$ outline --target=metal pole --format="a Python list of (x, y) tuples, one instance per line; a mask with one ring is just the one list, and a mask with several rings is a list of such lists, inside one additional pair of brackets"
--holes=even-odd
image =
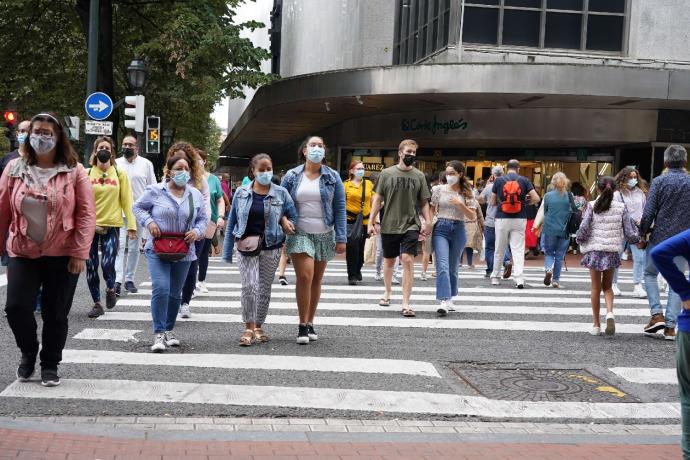
[[(99, 20), (100, 4), (100, 0), (90, 0), (89, 19), (88, 53), (87, 88), (87, 97), (97, 90), (98, 52)], [(85, 134), (85, 148), (83, 161), (85, 165), (87, 164), (92, 150), (94, 138), (93, 135)]]

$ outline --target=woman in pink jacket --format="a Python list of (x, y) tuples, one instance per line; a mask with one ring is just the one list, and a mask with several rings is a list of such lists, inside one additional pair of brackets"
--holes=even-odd
[(33, 375), (39, 348), (36, 331), (37, 325), (33, 312), (37, 294), (42, 285), (42, 314), (43, 324), (40, 358), (42, 386), (57, 386), (60, 382), (57, 370), (68, 333), (68, 317), (79, 275), (84, 270), (95, 228), (95, 206), (90, 181), (55, 114), (41, 113), (32, 118), (28, 137), (23, 145), (26, 155), (11, 162), (5, 169), (0, 180), (0, 254), (9, 254), (6, 312), (8, 321), (22, 355), (17, 371), (17, 379), (27, 381)]

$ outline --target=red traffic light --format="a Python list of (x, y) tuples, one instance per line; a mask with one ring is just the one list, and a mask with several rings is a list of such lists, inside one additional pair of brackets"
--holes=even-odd
[(5, 111), (4, 114), (4, 119), (7, 125), (9, 125), (14, 126), (17, 122), (18, 116), (16, 111)]

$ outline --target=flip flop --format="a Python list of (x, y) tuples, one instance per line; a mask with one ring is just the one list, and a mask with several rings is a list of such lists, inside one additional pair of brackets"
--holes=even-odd
[(386, 307), (391, 306), (390, 299), (381, 298), (379, 302), (379, 306)]
[(414, 311), (410, 308), (403, 308), (401, 312), (402, 316), (407, 317), (415, 317), (416, 315)]

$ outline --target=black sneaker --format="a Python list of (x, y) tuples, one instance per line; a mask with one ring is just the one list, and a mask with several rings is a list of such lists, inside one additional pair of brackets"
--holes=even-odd
[(356, 278), (349, 278), (348, 280), (348, 284), (352, 286), (354, 286), (358, 284), (358, 282)]
[(357, 277), (357, 281), (361, 281), (359, 282), (363, 281), (363, 278), (361, 273), (362, 272), (358, 273), (356, 279)]
[(22, 354), (16, 373), (18, 381), (25, 382), (29, 380), (34, 373), (35, 368), (36, 356), (32, 355)]
[(103, 308), (100, 303), (95, 303), (88, 315), (89, 318), (96, 318), (104, 314), (104, 312)]
[[(138, 291), (138, 289), (132, 281), (127, 281), (125, 284), (125, 288), (129, 293), (136, 294)], [(117, 293), (119, 297), (119, 295), (116, 290), (116, 295)]]
[(484, 278), (488, 278), (486, 279), (490, 278), (491, 273), (492, 272), (486, 271), (484, 275)]
[(114, 289), (106, 289), (106, 309), (110, 309), (114, 308), (117, 302), (117, 297), (115, 292)]
[(516, 288), (519, 289), (524, 289), (524, 284), (516, 284)]
[(299, 344), (308, 344), (310, 340), (309, 335), (308, 336), (309, 331), (307, 325), (299, 325), (298, 331), (298, 335), (296, 341)]
[(288, 285), (288, 281), (285, 276), (279, 276), (279, 281), (281, 285), (286, 286)]
[(121, 295), (121, 283), (117, 282), (116, 281), (114, 288), (115, 293), (117, 297), (120, 297)]
[(60, 379), (57, 371), (57, 367), (52, 367), (50, 368), (46, 367), (41, 369), (41, 384), (46, 387), (52, 387), (60, 385)]
[(318, 340), (318, 336), (314, 329), (313, 324), (309, 324), (307, 325), (308, 333), (308, 337), (310, 341), (314, 341)]

